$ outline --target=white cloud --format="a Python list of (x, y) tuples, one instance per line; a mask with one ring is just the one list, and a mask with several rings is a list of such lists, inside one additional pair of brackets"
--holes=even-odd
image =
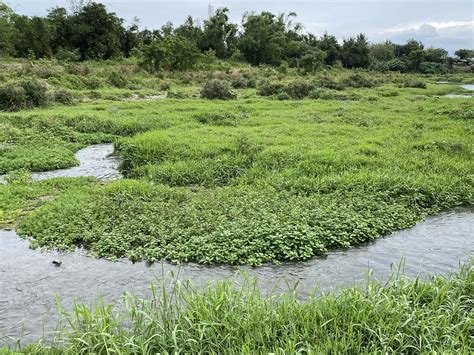
[(410, 39), (415, 39), (424, 43), (426, 47), (440, 47), (446, 49), (452, 54), (456, 49), (463, 48), (474, 48), (474, 21), (446, 21), (444, 22), (428, 22), (419, 24), (399, 26), (395, 28), (390, 28), (383, 31), (377, 35), (376, 40), (379, 41), (387, 39), (397, 43), (402, 43)]

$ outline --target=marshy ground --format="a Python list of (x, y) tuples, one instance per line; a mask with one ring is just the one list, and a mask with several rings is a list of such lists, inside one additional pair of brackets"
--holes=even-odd
[[(364, 71), (329, 70), (310, 76), (279, 72), (271, 68), (222, 68), (213, 71), (170, 73), (161, 78), (139, 71), (130, 64), (93, 64), (65, 66), (53, 63), (4, 62), (4, 81), (28, 78), (44, 85), (51, 98), (66, 97), (43, 107), (0, 113), (0, 174), (5, 174), (6, 184), (0, 185), (0, 222), (3, 227), (13, 228), (34, 247), (70, 251), (80, 247), (93, 256), (115, 260), (123, 257), (136, 261), (254, 266), (307, 260), (333, 249), (348, 248), (414, 225), (425, 217), (458, 206), (472, 206), (474, 162), (472, 141), (474, 106), (467, 90), (456, 83), (473, 84), (472, 75), (425, 76), (408, 74), (381, 74)], [(228, 282), (202, 293), (180, 293), (186, 305), (181, 311), (168, 304), (160, 308), (161, 319), (135, 319), (137, 306), (149, 312), (166, 299), (156, 295), (155, 303), (134, 306), (125, 317), (132, 316), (133, 330), (123, 328), (109, 309), (96, 308), (93, 326), (84, 308), (73, 317), (78, 327), (70, 334), (71, 352), (83, 351), (84, 344), (97, 344), (99, 353), (110, 344), (120, 349), (142, 345), (147, 352), (172, 351), (218, 351), (219, 346), (238, 349), (280, 351), (335, 349), (406, 351), (411, 348), (469, 350), (468, 325), (472, 315), (472, 270), (467, 267), (451, 279), (436, 278), (427, 282), (399, 281), (387, 290), (374, 285), (366, 293), (354, 290), (322, 299), (316, 308), (291, 298), (263, 299), (251, 289), (237, 291)], [(74, 177), (57, 177), (33, 182), (29, 175), (78, 165), (77, 151), (92, 145), (113, 143), (123, 179), (105, 182), (81, 172)], [(199, 97), (202, 85), (210, 79), (232, 83), (236, 100), (207, 100)], [(115, 343), (106, 344), (98, 339), (101, 326), (113, 330)], [(342, 319), (342, 309), (352, 309), (354, 318), (347, 324)], [(145, 335), (151, 332), (162, 334), (155, 342), (146, 343)], [(270, 331), (265, 334), (256, 332), (264, 319)], [(438, 330), (429, 334), (419, 332), (428, 323)], [(239, 333), (259, 334), (253, 344)], [(368, 305), (380, 304), (380, 310), (364, 311)], [(239, 314), (253, 315), (239, 325)], [(142, 334), (135, 344), (130, 339), (133, 335)], [(189, 339), (208, 339), (198, 345)], [(285, 345), (275, 341), (284, 334)], [(467, 97), (450, 98), (448, 93)], [(220, 346), (217, 339), (228, 339)]]

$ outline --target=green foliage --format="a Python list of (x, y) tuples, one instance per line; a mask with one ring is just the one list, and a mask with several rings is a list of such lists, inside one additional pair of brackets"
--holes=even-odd
[(350, 68), (365, 68), (369, 67), (370, 63), (370, 51), (367, 38), (363, 34), (359, 34), (356, 38), (349, 38), (348, 40), (344, 40), (342, 47), (341, 52), (342, 61), (345, 67)]
[[(174, 100), (163, 100), (132, 110), (138, 103), (102, 103), (103, 113), (75, 115), (55, 123), (42, 123), (40, 127), (69, 127), (82, 132), (104, 132), (137, 135), (117, 142), (117, 152), (123, 159), (122, 171), (130, 180), (70, 192), (34, 211), (20, 223), (19, 230), (22, 235), (33, 236), (37, 246), (71, 249), (81, 244), (95, 255), (110, 258), (126, 257), (154, 261), (164, 259), (174, 262), (195, 261), (201, 263), (257, 264), (290, 260), (305, 260), (330, 248), (348, 247), (412, 225), (429, 213), (457, 205), (472, 203), (472, 180), (468, 172), (472, 169), (468, 119), (453, 119), (460, 107), (454, 100), (428, 98), (424, 101), (413, 101), (405, 89), (387, 85), (376, 90), (364, 88), (341, 91), (313, 87), (309, 95), (317, 95), (319, 101), (304, 100), (297, 102), (250, 98), (236, 102), (183, 99), (178, 106)], [(378, 101), (364, 99), (348, 102), (356, 97), (370, 97), (380, 92)], [(8, 138), (18, 135), (10, 128)], [(426, 94), (437, 92), (428, 87)], [(308, 89), (303, 81), (304, 95)], [(300, 89), (297, 79), (294, 88)]]
[(270, 64), (279, 65), (287, 44), (286, 29), (282, 16), (278, 17), (269, 12), (263, 12), (259, 15), (252, 13), (246, 14), (243, 19), (243, 32), (239, 42), (239, 48), (242, 54), (247, 61), (252, 64)]
[(455, 54), (459, 59), (464, 60), (471, 58), (474, 56), (473, 50), (469, 49), (460, 49), (455, 51)]
[(283, 92), (284, 92), (285, 85), (280, 82), (271, 82), (266, 80), (262, 82), (261, 82), (258, 87), (257, 94), (261, 96), (269, 96), (276, 95)]
[(309, 72), (314, 72), (320, 69), (326, 57), (326, 53), (318, 48), (314, 48), (306, 52), (301, 58), (299, 62), (300, 66), (304, 71)]
[(57, 102), (67, 105), (72, 105), (74, 102), (74, 96), (73, 92), (70, 91), (65, 89), (60, 89), (54, 92), (54, 101)]
[(127, 87), (128, 83), (127, 79), (121, 74), (115, 71), (111, 71), (108, 77), (108, 83), (112, 86), (119, 88), (123, 88)]
[(204, 26), (199, 43), (200, 49), (204, 51), (213, 50), (217, 58), (229, 58), (236, 49), (237, 43), (237, 25), (229, 23), (229, 10), (226, 8), (219, 8), (213, 12), (208, 19), (204, 21)]
[(4, 176), (5, 181), (10, 184), (26, 184), (30, 182), (31, 182), (32, 175), (31, 174), (28, 170), (24, 169), (20, 169), (18, 170), (10, 171), (9, 173)]
[(27, 108), (45, 106), (48, 102), (47, 87), (39, 81), (34, 79), (26, 80), (16, 84), (7, 84), (1, 87), (0, 88), (0, 110), (9, 111), (15, 111)]
[(143, 47), (141, 58), (141, 66), (149, 72), (157, 72), (164, 69), (167, 70), (184, 70), (192, 68), (196, 63), (198, 56), (196, 45), (183, 37), (175, 36), (169, 36), (163, 39), (157, 39), (150, 44)]
[(433, 276), (427, 280), (419, 278), (409, 280), (402, 276), (385, 285), (370, 279), (364, 287), (345, 288), (338, 294), (332, 292), (301, 301), (297, 292), (290, 291), (286, 294), (263, 294), (255, 279), (250, 279), (245, 273), (243, 282), (232, 280), (214, 282), (200, 290), (188, 282), (181, 283), (167, 277), (152, 288), (151, 298), (143, 300), (128, 294), (117, 304), (106, 305), (100, 302), (92, 306), (88, 304), (76, 304), (72, 312), (60, 309), (69, 326), (60, 329), (60, 339), (50, 349), (41, 344), (31, 346), (28, 351), (41, 353), (43, 349), (49, 353), (98, 353), (113, 352), (130, 354), (181, 353), (243, 353), (247, 354), (312, 353), (469, 353), (472, 349), (470, 330), (472, 326), (472, 292), (474, 272), (469, 262), (457, 273), (447, 277)]
[(426, 89), (427, 87), (426, 83), (424, 81), (414, 78), (408, 78), (410, 79), (406, 80), (402, 83), (402, 87), (411, 88), (415, 88)]
[(205, 83), (202, 89), (200, 94), (201, 98), (210, 99), (218, 99), (222, 100), (235, 99), (236, 95), (232, 89), (230, 83), (227, 81), (216, 79), (211, 79)]

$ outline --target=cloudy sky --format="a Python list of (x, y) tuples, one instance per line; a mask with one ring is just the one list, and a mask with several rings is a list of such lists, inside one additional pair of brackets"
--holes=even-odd
[[(110, 10), (115, 12), (127, 21), (131, 21), (135, 16), (139, 18), (142, 27), (157, 28), (169, 21), (180, 25), (188, 14), (200, 19), (206, 19), (209, 6), (216, 8), (225, 6), (229, 8), (233, 22), (240, 23), (242, 14), (247, 11), (258, 11), (266, 10), (276, 13), (293, 11), (297, 13), (297, 18), (304, 26), (306, 31), (321, 35), (326, 31), (337, 36), (340, 40), (361, 32), (365, 32), (373, 43), (389, 39), (398, 42), (403, 42), (410, 38), (421, 40), (427, 46), (442, 47), (452, 52), (459, 48), (474, 48), (474, 24), (473, 20), (474, 0), (306, 0), (187, 0), (103, 0)], [(17, 12), (29, 15), (45, 15), (47, 9), (57, 6), (69, 7), (69, 0), (5, 0)]]

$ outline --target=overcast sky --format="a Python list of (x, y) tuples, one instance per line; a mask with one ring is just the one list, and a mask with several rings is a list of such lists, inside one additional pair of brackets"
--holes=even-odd
[[(379, 42), (388, 39), (398, 42), (403, 42), (410, 38), (421, 40), (427, 46), (442, 47), (452, 52), (459, 48), (474, 48), (474, 24), (473, 20), (474, 0), (319, 0), (196, 0), (127, 0), (105, 0), (100, 2), (106, 4), (109, 10), (115, 12), (129, 23), (135, 16), (139, 18), (142, 27), (158, 28), (168, 21), (180, 25), (189, 14), (202, 20), (207, 17), (209, 5), (216, 8), (225, 6), (229, 8), (233, 22), (240, 23), (242, 14), (247, 11), (258, 11), (266, 10), (276, 13), (293, 11), (297, 13), (297, 18), (304, 26), (306, 31), (320, 35), (326, 31), (337, 36), (340, 40), (361, 32), (366, 33), (372, 42)], [(30, 15), (45, 15), (47, 9), (57, 6), (69, 8), (69, 2), (65, 0), (5, 0), (18, 13)]]

